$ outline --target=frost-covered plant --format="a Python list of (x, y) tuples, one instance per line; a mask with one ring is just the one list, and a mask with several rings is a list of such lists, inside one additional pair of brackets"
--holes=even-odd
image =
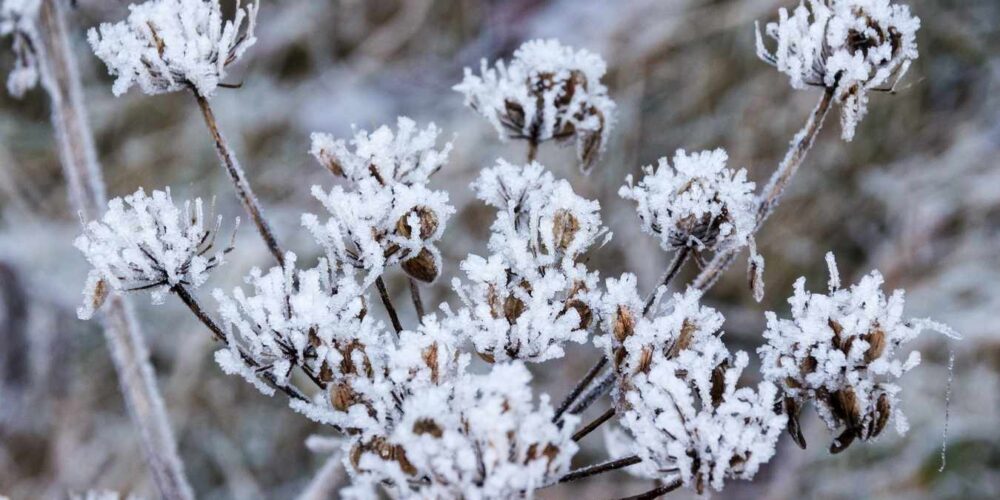
[(329, 134), (313, 133), (310, 152), (318, 162), (337, 176), (346, 178), (355, 183), (367, 178), (373, 178), (383, 185), (398, 183), (408, 185), (427, 184), (430, 177), (446, 164), (453, 145), (449, 142), (437, 150), (436, 143), (441, 131), (432, 123), (424, 129), (419, 129), (411, 118), (397, 117), (397, 131), (383, 125), (371, 133), (363, 130), (358, 132), (350, 142), (335, 138)]
[(887, 298), (881, 289), (884, 279), (874, 270), (848, 289), (841, 288), (839, 275), (832, 254), (827, 254), (830, 277), (828, 294), (809, 293), (805, 289), (805, 278), (796, 281), (793, 295), (788, 301), (791, 305), (791, 319), (781, 319), (773, 312), (767, 312), (766, 344), (760, 348), (763, 376), (781, 387), (785, 395), (785, 407), (790, 419), (789, 431), (797, 443), (804, 448), (805, 442), (798, 425), (798, 414), (804, 404), (811, 402), (831, 431), (841, 431), (829, 448), (834, 453), (844, 450), (855, 440), (868, 441), (881, 433), (890, 419), (895, 420), (897, 431), (901, 434), (907, 430), (907, 422), (899, 406), (899, 387), (893, 382), (920, 363), (919, 351), (912, 351), (904, 361), (896, 358), (897, 351), (927, 328), (954, 337), (949, 327), (924, 319), (907, 319), (903, 318), (904, 292), (898, 289)]
[(464, 80), (453, 88), (464, 95), (466, 104), (481, 114), (496, 128), (501, 140), (523, 139), (528, 141), (533, 152), (537, 145), (547, 140), (574, 141), (580, 166), (585, 172), (591, 168), (605, 147), (614, 119), (615, 104), (607, 95), (607, 89), (600, 81), (606, 71), (606, 64), (599, 56), (584, 50), (577, 51), (554, 40), (534, 40), (525, 43), (517, 50), (509, 64), (497, 60), (495, 68), (490, 68), (484, 59), (481, 64), (481, 76), (476, 76), (466, 67)]
[(532, 376), (522, 364), (496, 364), (488, 374), (478, 375), (467, 374), (453, 384), (431, 388), (417, 393), (403, 403), (402, 419), (382, 446), (393, 451), (384, 453), (361, 446), (353, 448), (348, 460), (370, 480), (387, 481), (400, 498), (472, 499), (496, 499), (520, 497), (548, 484), (567, 470), (578, 445), (571, 439), (573, 419), (561, 427), (552, 422), (553, 410), (544, 394), (535, 405), (529, 383)]
[(224, 21), (219, 0), (149, 0), (143, 3), (130, 5), (128, 19), (117, 23), (105, 23), (88, 31), (88, 40), (96, 55), (106, 63), (110, 74), (117, 77), (112, 89), (115, 95), (123, 95), (135, 83), (147, 94), (154, 95), (192, 88), (202, 97), (211, 97), (225, 76), (227, 66), (238, 60), (256, 41), (254, 30), (260, 0), (254, 0), (244, 7), (237, 0), (234, 19)]
[(89, 319), (104, 300), (109, 291), (124, 292), (151, 290), (154, 303), (161, 303), (165, 295), (175, 286), (198, 287), (206, 281), (210, 271), (222, 263), (224, 255), (233, 249), (232, 242), (225, 249), (216, 249), (215, 241), (222, 224), (222, 216), (218, 217), (214, 226), (207, 226), (203, 203), (200, 198), (185, 202), (182, 209), (173, 202), (169, 188), (165, 191), (154, 191), (150, 197), (141, 188), (133, 194), (109, 201), (107, 211), (99, 221), (85, 222), (83, 234), (73, 243), (84, 255), (93, 267), (87, 279), (84, 305), (77, 311), (81, 319)]
[(759, 466), (771, 459), (777, 439), (785, 425), (785, 417), (776, 407), (777, 388), (765, 381), (757, 390), (736, 387), (737, 380), (747, 363), (747, 355), (741, 351), (732, 357), (721, 339), (722, 314), (699, 304), (700, 292), (690, 289), (674, 296), (669, 305), (654, 309), (647, 317), (641, 313), (643, 305), (635, 288), (635, 276), (625, 275), (621, 279), (608, 281), (602, 316), (610, 331), (596, 342), (606, 347), (618, 380), (615, 391), (616, 413), (621, 416), (621, 423), (631, 436), (629, 446), (644, 460), (630, 472), (667, 482), (678, 481), (702, 493), (706, 484), (721, 491), (725, 478), (752, 479)]
[(37, 59), (32, 39), (35, 30), (34, 21), (38, 14), (40, 0), (4, 0), (0, 6), (0, 37), (10, 36), (12, 40), (12, 48), (14, 55), (14, 66), (8, 75), (7, 82), (8, 92), (14, 97), (19, 98), (37, 85), (39, 78)]
[(563, 356), (562, 344), (568, 341), (584, 343), (591, 323), (591, 302), (597, 288), (597, 275), (576, 260), (601, 238), (610, 236), (600, 220), (598, 203), (576, 195), (566, 180), (557, 181), (537, 163), (517, 167), (499, 159), (497, 165), (483, 171), (473, 186), (479, 198), (499, 211), (492, 226), (489, 247), (492, 254), (485, 258), (473, 255), (461, 263), (467, 281), (454, 280), (453, 286), (465, 306), (454, 319), (462, 325), (461, 332), (471, 340), (479, 354), (490, 362), (514, 359), (542, 361)]
[(635, 185), (631, 175), (626, 178), (627, 184), (618, 191), (622, 198), (634, 201), (644, 231), (658, 238), (664, 250), (687, 248), (696, 252), (740, 248), (746, 245), (754, 232), (756, 224), (756, 202), (753, 183), (747, 181), (745, 169), (734, 171), (726, 167), (728, 156), (723, 149), (688, 154), (683, 150), (676, 151), (672, 166), (666, 157), (660, 158), (656, 167), (650, 166), (643, 167), (644, 177)]
[(789, 76), (792, 86), (798, 89), (813, 86), (827, 88), (842, 106), (842, 135), (845, 140), (852, 140), (858, 122), (866, 115), (869, 90), (890, 90), (901, 79), (918, 55), (915, 35), (920, 26), (920, 19), (910, 14), (909, 6), (893, 3), (889, 0), (809, 0), (796, 7), (790, 16), (785, 8), (779, 9), (779, 21), (767, 23), (765, 33), (778, 43), (773, 53), (766, 48), (759, 27), (757, 31), (757, 55)]

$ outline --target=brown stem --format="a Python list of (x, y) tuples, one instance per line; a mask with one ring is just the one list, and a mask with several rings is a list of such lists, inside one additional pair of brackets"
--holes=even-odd
[(566, 398), (562, 402), (556, 411), (552, 421), (557, 422), (566, 411), (576, 400), (603, 369), (608, 362), (608, 358), (604, 355), (588, 372), (577, 384)]
[(424, 316), (425, 316), (425, 312), (419, 289), (419, 285), (414, 278), (409, 278), (409, 282), (411, 298), (414, 304), (418, 319), (421, 324)]
[[(788, 151), (759, 197), (755, 232), (760, 229), (764, 222), (777, 206), (784, 191), (804, 160), (824, 122), (833, 101), (833, 89), (826, 89), (805, 124), (792, 141)], [(690, 286), (700, 290), (706, 290), (712, 287), (724, 271), (735, 259), (737, 250), (718, 253), (707, 266), (705, 266)]]
[(572, 437), (573, 441), (579, 441), (590, 433), (598, 428), (613, 417), (616, 413), (615, 408), (612, 407), (600, 416), (576, 432)]
[(192, 90), (214, 142), (217, 153), (234, 186), (238, 197), (279, 266), (284, 267), (284, 256), (271, 229), (263, 215), (259, 202), (245, 176), (234, 154), (220, 131), (214, 114), (207, 99), (199, 94), (196, 90)]
[[(93, 220), (107, 204), (104, 184), (93, 138), (89, 127), (77, 65), (71, 46), (66, 16), (66, 6), (64, 0), (42, 0), (36, 28), (31, 35), (39, 66), (42, 85), (50, 98), (51, 117), (63, 172), (67, 182), (72, 206), (85, 220)], [(139, 435), (139, 441), (154, 483), (161, 498), (186, 500), (194, 497), (176, 446), (176, 441), (149, 360), (149, 351), (129, 301), (118, 295), (109, 298), (101, 320), (105, 337), (128, 414)]]
[(561, 477), (557, 482), (564, 483), (573, 481), (600, 474), (606, 472), (630, 466), (638, 463), (643, 460), (636, 455), (630, 456), (582, 468), (572, 471)]
[(527, 162), (529, 163), (534, 162), (537, 156), (538, 143), (535, 139), (528, 139)]
[[(213, 334), (217, 340), (221, 341), (225, 345), (230, 346), (228, 339), (225, 333), (217, 323), (206, 313), (197, 300), (184, 286), (178, 285), (171, 289), (178, 297), (191, 311)], [(308, 398), (293, 386), (287, 385), (279, 385), (276, 380), (273, 374), (268, 371), (260, 373), (270, 385), (280, 390), (293, 399), (308, 401)], [(256, 370), (261, 367), (254, 359), (244, 352), (241, 348), (237, 347), (241, 357), (246, 364)], [(312, 380), (322, 387), (316, 379)]]
[(679, 478), (669, 483), (657, 487), (645, 492), (633, 496), (623, 497), (618, 500), (647, 500), (657, 498), (677, 489), (682, 485), (682, 481)]
[(686, 246), (676, 252), (667, 269), (662, 276), (657, 286), (651, 291), (647, 297), (643, 311), (643, 315), (646, 315), (652, 307), (656, 297), (659, 286), (667, 286), (677, 275), (690, 254), (690, 248)]
[(386, 309), (396, 333), (399, 334), (403, 329), (395, 309), (392, 303), (383, 279), (381, 276), (376, 279), (376, 286), (383, 304)]

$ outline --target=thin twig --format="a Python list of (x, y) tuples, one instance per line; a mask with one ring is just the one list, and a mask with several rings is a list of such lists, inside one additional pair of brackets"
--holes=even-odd
[[(107, 203), (104, 184), (92, 134), (90, 130), (76, 61), (70, 44), (64, 0), (45, 0), (41, 3), (33, 41), (40, 70), (41, 82), (51, 101), (51, 117), (63, 172), (67, 181), (72, 207), (86, 220), (93, 220)], [(130, 303), (124, 297), (114, 296), (109, 298), (101, 321), (123, 398), (130, 417), (137, 430), (144, 456), (159, 494), (162, 498), (188, 500), (194, 496), (177, 449), (176, 442), (149, 360), (149, 351), (139, 325), (134, 316)]]
[(617, 411), (612, 407), (600, 416), (576, 432), (572, 437), (573, 441), (579, 441), (590, 433), (598, 428), (613, 417)]
[(657, 296), (657, 292), (661, 286), (667, 286), (677, 275), (690, 254), (690, 248), (686, 246), (677, 251), (664, 273), (660, 279), (657, 286), (651, 291), (647, 297), (643, 311), (643, 315), (647, 314), (651, 308)]
[(608, 358), (604, 355), (588, 372), (581, 381), (579, 381), (572, 391), (562, 402), (557, 409), (553, 418), (553, 422), (558, 421), (565, 412), (576, 400), (603, 369), (608, 362)]
[(392, 303), (383, 279), (381, 276), (376, 279), (376, 286), (383, 304), (386, 309), (396, 333), (398, 334), (402, 332), (403, 328), (399, 319), (396, 311)]
[(630, 466), (638, 463), (643, 460), (636, 455), (626, 457), (574, 470), (559, 478), (558, 483), (564, 483), (573, 481), (600, 474), (606, 472)]
[(527, 162), (530, 163), (534, 162), (537, 156), (538, 146), (538, 142), (532, 139), (528, 139)]
[[(197, 300), (184, 286), (178, 285), (170, 289), (213, 334), (217, 340), (228, 346), (230, 345), (226, 334), (216, 322), (206, 313)], [(261, 375), (272, 386), (280, 390), (293, 399), (308, 401), (308, 398), (293, 386), (278, 384), (273, 374), (265, 370)], [(237, 346), (240, 356), (246, 364), (255, 369), (259, 368), (259, 364)], [(317, 380), (312, 380), (322, 387)]]
[(279, 265), (284, 267), (284, 255), (269, 225), (263, 216), (260, 205), (235, 156), (219, 129), (216, 119), (207, 99), (192, 89), (193, 94), (201, 110), (206, 124), (213, 139), (217, 153), (234, 186), (237, 195), (271, 253)]
[[(833, 101), (833, 89), (826, 89), (805, 124), (792, 141), (788, 151), (759, 197), (755, 232), (760, 229), (764, 222), (777, 206), (784, 191), (804, 160), (824, 122)], [(706, 290), (712, 287), (724, 271), (735, 259), (737, 251), (728, 251), (717, 254), (708, 265), (704, 267), (691, 285), (695, 289)]]
[(568, 413), (573, 414), (580, 414), (588, 408), (598, 399), (609, 392), (613, 386), (614, 378), (614, 371), (610, 371), (570, 409)]
[(654, 499), (664, 495), (677, 489), (683, 484), (679, 478), (669, 483), (662, 485), (640, 494), (632, 496), (624, 497), (618, 500), (645, 500)]
[(418, 320), (421, 324), (424, 316), (425, 316), (425, 312), (419, 289), (419, 285), (413, 277), (409, 278), (409, 283), (411, 298), (414, 304), (415, 309), (418, 316)]

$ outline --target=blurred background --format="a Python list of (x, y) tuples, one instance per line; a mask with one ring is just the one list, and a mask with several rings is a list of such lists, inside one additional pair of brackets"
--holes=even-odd
[[(649, 289), (669, 259), (651, 238), (640, 233), (631, 205), (615, 195), (625, 176), (677, 149), (727, 148), (731, 166), (745, 166), (757, 182), (767, 179), (820, 93), (792, 90), (785, 77), (754, 57), (753, 22), (775, 19), (778, 6), (794, 7), (795, 0), (700, 1), (696, 0), (264, 0), (256, 45), (227, 79), (243, 88), (220, 91), (212, 104), (284, 244), (308, 264), (320, 251), (297, 222), (302, 212), (323, 213), (308, 188), (336, 182), (307, 155), (310, 131), (350, 136), (352, 124), (370, 130), (401, 115), (439, 125), (456, 145), (449, 164), (431, 184), (449, 191), (458, 212), (441, 244), (447, 267), (424, 301), (457, 303), (448, 286), (465, 254), (483, 253), (492, 211), (474, 201), (467, 184), (498, 157), (523, 161), (524, 143), (498, 143), (494, 130), (451, 90), (465, 67), (506, 57), (524, 40), (549, 37), (602, 54), (610, 68), (605, 80), (620, 109), (608, 151), (588, 178), (577, 172), (572, 150), (545, 144), (539, 160), (583, 195), (600, 201), (605, 222), (615, 233), (612, 243), (593, 253), (590, 264), (606, 277), (635, 271), (642, 289)], [(918, 36), (920, 57), (894, 95), (875, 93), (853, 143), (842, 142), (835, 110), (779, 209), (757, 238), (766, 260), (767, 296), (757, 305), (747, 292), (742, 258), (705, 300), (725, 313), (730, 347), (753, 351), (761, 342), (765, 310), (787, 312), (792, 281), (806, 275), (813, 290), (826, 289), (825, 251), (835, 251), (845, 283), (880, 268), (890, 288), (906, 288), (908, 315), (945, 321), (966, 337), (955, 344), (929, 332), (913, 344), (923, 352), (923, 364), (903, 378), (902, 400), (912, 428), (903, 438), (887, 431), (878, 444), (856, 444), (839, 456), (826, 453), (829, 436), (811, 410), (802, 417), (810, 447), (802, 452), (784, 435), (776, 456), (751, 483), (730, 481), (721, 496), (736, 498), (1000, 498), (1000, 3), (995, 0), (910, 0), (911, 9), (924, 21)], [(58, 498), (94, 488), (155, 498), (134, 430), (129, 423), (99, 324), (75, 319), (87, 265), (71, 244), (80, 227), (68, 204), (42, 91), (18, 101), (0, 93), (0, 493), (15, 498)], [(214, 366), (210, 336), (175, 302), (156, 308), (137, 295), (143, 327), (189, 478), (202, 498), (294, 498), (329, 458), (304, 446), (307, 437), (329, 432), (288, 409), (282, 398), (269, 399)], [(110, 195), (171, 186), (176, 199), (216, 196), (218, 211), (229, 217), (242, 215), (193, 100), (186, 92), (149, 98), (136, 91), (114, 99), (105, 67), (88, 51), (83, 29), (126, 16), (126, 1), (79, 0), (72, 24), (89, 110)], [(599, 356), (594, 347), (580, 346), (561, 359), (532, 367), (540, 391), (559, 399)], [(618, 472), (537, 493), (540, 498), (609, 498), (646, 491), (652, 485)], [(250, 268), (270, 261), (249, 225), (243, 225), (231, 260), (201, 292), (206, 303), (210, 289), (236, 287)], [(584, 441), (577, 465), (605, 460), (600, 432)], [(950, 349), (955, 355), (945, 470), (941, 468)], [(387, 282), (399, 304), (409, 304), (401, 274)], [(12, 67), (8, 39), (0, 52), (0, 73)], [(402, 305), (404, 323), (415, 321), (412, 310)]]

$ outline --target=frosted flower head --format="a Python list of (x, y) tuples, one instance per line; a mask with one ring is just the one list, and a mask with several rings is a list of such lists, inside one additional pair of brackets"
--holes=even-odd
[(747, 244), (753, 233), (756, 223), (756, 206), (753, 183), (746, 180), (746, 170), (734, 171), (726, 167), (727, 153), (721, 149), (690, 154), (678, 149), (671, 165), (666, 158), (660, 158), (656, 167), (650, 166), (643, 167), (644, 177), (635, 185), (631, 176), (627, 176), (627, 184), (618, 191), (622, 198), (634, 201), (644, 231), (658, 238), (664, 250), (688, 248), (694, 251), (737, 249)]
[(827, 254), (830, 271), (829, 294), (808, 293), (803, 278), (798, 279), (791, 299), (791, 319), (780, 319), (772, 312), (767, 313), (766, 344), (759, 349), (764, 377), (782, 388), (790, 420), (789, 431), (800, 446), (805, 446), (798, 424), (798, 412), (805, 403), (811, 402), (831, 431), (841, 431), (829, 449), (835, 453), (845, 450), (855, 439), (865, 441), (878, 437), (890, 419), (895, 419), (898, 432), (905, 432), (907, 424), (898, 404), (896, 379), (920, 363), (920, 353), (913, 350), (905, 360), (896, 359), (896, 354), (902, 345), (912, 340), (925, 328), (953, 335), (948, 327), (925, 320), (903, 319), (904, 296), (900, 289), (887, 297), (882, 291), (883, 277), (875, 270), (849, 288), (842, 288), (832, 254)]
[(116, 23), (105, 23), (88, 31), (88, 40), (98, 58), (104, 61), (111, 75), (116, 76), (112, 91), (116, 96), (123, 95), (133, 84), (138, 84), (144, 93), (153, 95), (191, 88), (202, 97), (210, 97), (226, 74), (226, 68), (240, 58), (256, 41), (254, 31), (260, 0), (255, 0), (243, 7), (237, 0), (234, 19), (224, 21), (219, 0), (149, 0), (137, 5), (129, 5), (130, 13), (126, 20)]
[(644, 461), (627, 471), (666, 482), (678, 479), (701, 495), (708, 486), (721, 492), (726, 479), (752, 479), (762, 465), (772, 458), (786, 418), (778, 409), (777, 388), (768, 382), (761, 383), (756, 390), (748, 387), (738, 388), (736, 383), (747, 364), (747, 355), (742, 351), (731, 357), (721, 342), (711, 342), (701, 346), (684, 350), (673, 360), (659, 359), (645, 372), (636, 374), (625, 396), (630, 408), (622, 414), (621, 423), (631, 435), (633, 448)]
[(607, 89), (600, 81), (606, 71), (606, 64), (600, 57), (585, 50), (577, 51), (554, 40), (535, 40), (524, 43), (515, 53), (509, 64), (499, 61), (491, 69), (483, 59), (480, 76), (476, 76), (467, 67), (464, 80), (453, 88), (464, 95), (466, 104), (487, 118), (497, 130), (501, 139), (524, 139), (536, 145), (547, 140), (574, 141), (580, 166), (586, 171), (593, 165), (605, 147), (613, 123), (614, 103), (607, 95)]
[(552, 422), (554, 412), (545, 395), (535, 405), (529, 384), (531, 375), (522, 364), (497, 364), (487, 375), (466, 375), (457, 384), (432, 388), (415, 394), (403, 403), (402, 418), (389, 438), (355, 444), (348, 461), (361, 473), (385, 481), (399, 497), (434, 498), (511, 498), (525, 495), (557, 478), (567, 471), (577, 448), (571, 437), (576, 418), (572, 417), (562, 428)]
[(867, 112), (868, 91), (873, 90), (889, 90), (898, 82), (918, 55), (915, 35), (920, 26), (919, 18), (912, 16), (908, 6), (892, 3), (888, 0), (810, 0), (799, 5), (790, 16), (786, 9), (779, 10), (779, 21), (766, 24), (765, 33), (778, 43), (773, 53), (766, 48), (761, 33), (757, 29), (757, 50), (759, 57), (789, 76), (792, 86), (799, 89), (809, 86), (823, 87), (834, 92), (835, 99), (842, 105), (842, 135), (845, 140), (852, 140), (857, 124)]
[(471, 256), (460, 264), (466, 276), (465, 282), (456, 280), (453, 286), (465, 306), (454, 318), (462, 325), (456, 329), (471, 340), (480, 356), (490, 362), (516, 359), (537, 362), (562, 356), (564, 342), (584, 342), (592, 322), (591, 306), (597, 295), (597, 276), (578, 261), (591, 246), (610, 235), (601, 223), (598, 203), (577, 196), (565, 180), (557, 181), (537, 163), (516, 167), (501, 160), (495, 167), (484, 170), (473, 186), (479, 198), (499, 211), (492, 226), (488, 257)]
[(436, 145), (440, 130), (432, 123), (424, 129), (419, 129), (414, 121), (406, 117), (398, 117), (396, 132), (386, 126), (381, 126), (373, 132), (358, 131), (350, 142), (335, 138), (329, 134), (313, 133), (310, 152), (318, 162), (337, 176), (356, 182), (366, 178), (373, 178), (383, 185), (398, 183), (409, 185), (428, 183), (429, 177), (442, 168), (447, 161), (452, 145), (449, 141), (439, 150)]
[(39, 77), (36, 55), (34, 45), (35, 22), (40, 4), (40, 0), (3, 0), (0, 6), (0, 37), (10, 36), (12, 40), (12, 48), (14, 55), (14, 67), (10, 72), (7, 79), (7, 87), (9, 94), (16, 98), (20, 98), (29, 90), (37, 85)]
[(304, 214), (301, 222), (325, 249), (328, 259), (363, 271), (365, 286), (370, 285), (387, 267), (398, 263), (409, 275), (421, 281), (431, 282), (440, 274), (441, 258), (435, 244), (441, 237), (454, 208), (448, 204), (448, 194), (442, 191), (431, 191), (421, 184), (408, 185), (400, 183), (383, 186), (376, 179), (369, 178), (360, 180), (355, 190), (347, 190), (337, 185), (328, 192), (317, 186), (313, 186), (313, 195), (321, 201), (331, 215), (323, 224), (315, 214)]
[(174, 204), (169, 191), (154, 191), (150, 197), (141, 188), (133, 194), (111, 200), (101, 220), (85, 223), (83, 234), (73, 242), (94, 268), (90, 273), (85, 291), (85, 304), (77, 311), (82, 320), (89, 318), (102, 303), (108, 292), (152, 291), (154, 303), (160, 303), (167, 292), (174, 286), (198, 287), (206, 281), (210, 271), (223, 262), (224, 254), (232, 250), (232, 242), (225, 249), (215, 249), (216, 237), (221, 227), (222, 217), (217, 218), (215, 226), (207, 226), (202, 199), (185, 202), (182, 209)]

